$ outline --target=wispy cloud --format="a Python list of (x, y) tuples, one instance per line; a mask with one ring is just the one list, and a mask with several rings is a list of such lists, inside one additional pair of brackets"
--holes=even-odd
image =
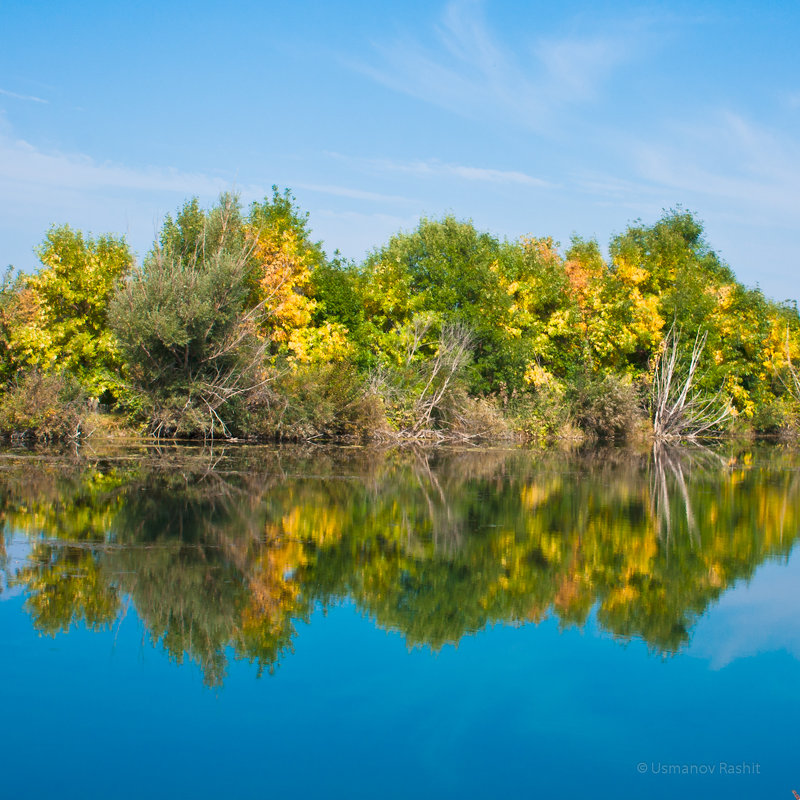
[(450, 164), (428, 164), (434, 174), (438, 172), (449, 174), (471, 181), (481, 181), (502, 184), (515, 184), (539, 187), (552, 187), (550, 183), (520, 171), (505, 170)]
[(448, 163), (435, 159), (404, 161), (388, 159), (374, 159), (353, 157), (330, 152), (331, 157), (356, 165), (369, 171), (381, 173), (403, 173), (426, 177), (453, 177), (471, 181), (479, 181), (500, 184), (511, 184), (544, 188), (553, 187), (551, 183), (518, 170), (507, 170)]
[(380, 193), (343, 186), (324, 184), (307, 184), (301, 183), (295, 185), (299, 189), (335, 196), (381, 203), (398, 203), (405, 204), (418, 202), (416, 200), (401, 196)]
[(614, 33), (533, 41), (520, 58), (513, 55), (515, 49), (497, 38), (487, 23), (480, 0), (455, 0), (446, 6), (441, 23), (435, 32), (435, 43), (426, 47), (416, 39), (408, 38), (375, 45), (377, 62), (353, 62), (351, 66), (384, 85), (464, 116), (487, 119), (497, 115), (537, 132), (553, 129), (555, 112), (565, 107), (593, 98), (614, 68), (631, 56), (632, 50), (626, 37)]
[(204, 203), (211, 201), (222, 191), (236, 190), (245, 198), (265, 196), (263, 187), (238, 185), (224, 177), (153, 166), (141, 168), (115, 163), (98, 161), (82, 154), (43, 150), (24, 140), (15, 137), (0, 115), (0, 264), (13, 263), (24, 269), (34, 268), (30, 247), (51, 224), (68, 223), (87, 230), (106, 230), (126, 233), (135, 251), (144, 254), (151, 244), (165, 214), (188, 196), (198, 195)]
[(660, 136), (646, 140), (620, 133), (620, 152), (624, 152), (625, 170), (614, 174), (596, 170), (575, 171), (568, 182), (582, 194), (595, 195), (599, 200), (640, 207), (638, 217), (656, 204), (659, 208), (677, 203), (689, 206), (712, 209), (716, 218), (742, 222), (794, 227), (800, 211), (800, 139), (756, 123), (739, 114), (728, 111), (711, 112), (706, 119), (688, 124), (684, 122), (663, 122)]
[(587, 39), (567, 39), (540, 42), (536, 48), (536, 53), (543, 66), (552, 100), (558, 95), (570, 102), (575, 102), (593, 98), (600, 86), (616, 65), (626, 58), (627, 48), (621, 47), (621, 40), (608, 37), (596, 37)]
[(736, 207), (751, 219), (771, 217), (774, 222), (784, 222), (795, 225), (800, 209), (800, 139), (777, 133), (733, 113), (724, 112), (697, 126), (674, 125), (668, 131), (669, 139), (658, 142), (637, 143), (631, 150), (639, 176), (652, 184), (676, 190), (684, 194), (714, 199), (729, 208)]
[(47, 105), (48, 101), (37, 96), (21, 94), (0, 88), (0, 95), (19, 100), (33, 102)]
[[(44, 151), (25, 141), (0, 133), (0, 185), (27, 186), (55, 189), (71, 189), (85, 191), (113, 189), (153, 192), (173, 192), (183, 196), (191, 194), (212, 195), (231, 188), (231, 181), (224, 178), (160, 167), (135, 168), (109, 162), (99, 162), (83, 154)], [(243, 194), (262, 194), (260, 188), (239, 187)]]

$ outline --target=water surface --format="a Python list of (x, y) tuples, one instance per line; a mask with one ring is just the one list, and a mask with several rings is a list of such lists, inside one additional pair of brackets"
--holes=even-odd
[(185, 447), (0, 454), (0, 492), (4, 527), (0, 557), (3, 730), (4, 786), (11, 796), (114, 797), (254, 796), (337, 797), (784, 797), (800, 787), (800, 619), (797, 599), (800, 586), (800, 459), (794, 450), (727, 446), (651, 452), (598, 451), (576, 455), (509, 449), (413, 451)]

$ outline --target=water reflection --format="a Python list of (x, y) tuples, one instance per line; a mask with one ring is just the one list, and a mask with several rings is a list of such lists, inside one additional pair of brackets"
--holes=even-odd
[[(495, 622), (522, 624), (555, 615), (563, 625), (584, 625), (593, 609), (601, 629), (621, 638), (642, 637), (655, 652), (670, 654), (685, 646), (696, 619), (737, 579), (749, 577), (767, 558), (788, 556), (800, 529), (800, 487), (795, 453), (777, 449), (754, 451), (662, 448), (646, 454), (604, 450), (580, 456), (496, 450), (459, 452), (279, 451), (262, 448), (231, 448), (221, 451), (178, 448), (100, 455), (6, 457), (0, 463), (0, 497), (5, 533), (0, 556), (6, 584), (25, 589), (27, 610), (36, 629), (54, 635), (79, 622), (97, 630), (119, 624), (132, 605), (154, 639), (177, 661), (187, 658), (199, 663), (209, 684), (222, 682), (228, 657), (249, 659), (270, 672), (291, 648), (298, 621), (307, 619), (313, 608), (349, 598), (380, 626), (401, 631), (410, 645), (442, 646)], [(14, 566), (6, 554), (10, 541), (29, 547), (24, 564)]]

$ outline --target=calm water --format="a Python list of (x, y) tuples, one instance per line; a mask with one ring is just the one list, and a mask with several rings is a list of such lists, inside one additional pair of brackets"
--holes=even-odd
[(396, 797), (789, 798), (800, 785), (800, 458), (795, 450), (727, 446), (716, 450), (689, 448), (640, 454), (612, 450), (575, 456), (515, 450), (388, 452), (352, 449), (301, 451), (250, 447), (141, 449), (0, 454), (3, 536), (0, 540), (0, 602), (3, 796), (15, 797), (270, 797), (361, 798)]

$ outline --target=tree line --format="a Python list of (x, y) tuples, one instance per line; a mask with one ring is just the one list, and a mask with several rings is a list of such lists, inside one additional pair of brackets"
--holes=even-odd
[(151, 251), (137, 264), (123, 236), (106, 235), (95, 238), (67, 226), (53, 227), (37, 250), (42, 266), (34, 276), (7, 271), (0, 293), (0, 430), (49, 437), (85, 435), (99, 420), (92, 408), (112, 409), (116, 417), (158, 436), (269, 438), (404, 438), (591, 437), (614, 441), (649, 432), (666, 438), (735, 430), (796, 437), (800, 415), (800, 319), (795, 303), (778, 303), (742, 285), (706, 241), (700, 221), (683, 208), (666, 212), (653, 226), (634, 221), (610, 242), (606, 259), (597, 241), (575, 236), (564, 250), (550, 238), (502, 239), (454, 217), (421, 220), (414, 230), (400, 232), (360, 262), (327, 256), (290, 192), (273, 188), (272, 195), (244, 209), (236, 196), (226, 194), (206, 210), (194, 198), (165, 220)]

